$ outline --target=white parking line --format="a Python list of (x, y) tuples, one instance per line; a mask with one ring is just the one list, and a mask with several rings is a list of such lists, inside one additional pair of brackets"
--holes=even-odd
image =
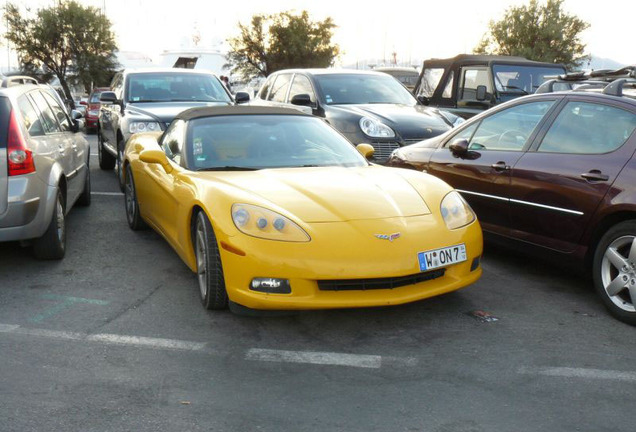
[(85, 340), (123, 345), (127, 345), (147, 347), (167, 349), (172, 349), (192, 351), (200, 351), (205, 347), (206, 343), (200, 343), (169, 339), (132, 336), (128, 336), (112, 334), (97, 334), (87, 336)]
[(276, 362), (301, 363), (325, 365), (346, 366), (362, 368), (380, 368), (382, 363), (382, 357), (375, 355), (363, 355), (323, 352), (290, 351), (252, 348), (248, 351), (245, 357), (248, 360)]
[(124, 194), (120, 192), (91, 192), (91, 195), (106, 196), (121, 196)]
[(549, 367), (551, 368), (531, 369), (522, 369), (521, 373), (529, 373), (555, 377), (591, 379), (614, 380), (619, 381), (636, 382), (636, 372), (581, 368), (559, 367)]

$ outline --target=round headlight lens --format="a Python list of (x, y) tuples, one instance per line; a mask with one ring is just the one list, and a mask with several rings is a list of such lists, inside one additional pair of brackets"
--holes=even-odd
[(362, 117), (359, 122), (361, 130), (365, 134), (370, 137), (379, 138), (391, 138), (395, 137), (395, 132), (391, 128), (384, 124), (372, 118), (368, 117)]

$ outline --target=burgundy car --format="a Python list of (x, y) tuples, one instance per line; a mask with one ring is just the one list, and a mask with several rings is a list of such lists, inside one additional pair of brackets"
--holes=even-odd
[[(568, 75), (546, 83), (536, 94), (517, 99), (484, 112), (457, 128), (437, 137), (395, 150), (387, 165), (417, 169), (438, 176), (459, 190), (477, 213), (484, 231), (498, 238), (538, 246), (544, 256), (572, 257), (592, 271), (595, 286), (604, 303), (616, 318), (636, 326), (636, 132), (636, 91), (636, 68), (629, 68), (611, 77), (625, 76), (610, 83), (598, 82), (604, 78), (577, 75), (578, 82)], [(576, 87), (580, 90), (554, 93), (550, 89)]]
[(100, 107), (100, 94), (104, 91), (108, 91), (109, 89), (107, 86), (102, 88), (94, 88), (90, 95), (88, 100), (88, 104), (85, 117), (85, 125), (87, 132), (96, 131), (98, 124), (98, 118)]

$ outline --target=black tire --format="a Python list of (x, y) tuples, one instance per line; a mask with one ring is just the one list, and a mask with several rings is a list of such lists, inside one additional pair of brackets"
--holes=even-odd
[(216, 237), (212, 227), (205, 213), (201, 210), (196, 216), (193, 229), (193, 241), (197, 265), (197, 276), (201, 301), (205, 309), (210, 310), (226, 309), (228, 305), (228, 298), (226, 290), (221, 260)]
[(103, 139), (100, 129), (97, 132), (97, 139), (98, 157), (100, 169), (105, 170), (112, 170), (115, 166), (116, 159), (109, 152), (104, 149)]
[(91, 205), (91, 179), (90, 168), (87, 164), (87, 170), (84, 188), (82, 192), (77, 201), (78, 205), (86, 207)]
[(63, 258), (65, 254), (66, 244), (66, 229), (65, 222), (64, 199), (60, 190), (58, 189), (56, 195), (56, 201), (50, 223), (46, 231), (43, 236), (35, 240), (33, 246), (33, 251), (36, 258), (44, 260), (58, 260)]
[(605, 233), (599, 242), (594, 254), (593, 267), (593, 277), (595, 289), (601, 298), (604, 304), (612, 315), (619, 320), (631, 325), (636, 325), (636, 220), (629, 220), (615, 225)]
[(140, 215), (139, 207), (134, 180), (129, 164), (126, 168), (125, 187), (124, 191), (125, 199), (126, 215), (129, 227), (135, 231), (145, 229), (147, 226)]
[(119, 186), (121, 191), (124, 192), (125, 184), (124, 185), (125, 178), (123, 166), (123, 162), (125, 145), (123, 139), (119, 139), (117, 145), (116, 169), (117, 176), (119, 181)]

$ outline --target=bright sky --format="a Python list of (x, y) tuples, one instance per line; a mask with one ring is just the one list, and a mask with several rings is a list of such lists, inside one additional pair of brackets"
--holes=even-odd
[[(339, 64), (347, 65), (363, 59), (390, 60), (392, 52), (397, 52), (397, 61), (406, 63), (432, 57), (449, 57), (461, 53), (469, 53), (480, 40), (490, 20), (501, 18), (506, 8), (528, 2), (521, 0), (455, 0), (451, 1), (403, 0), (396, 2), (356, 2), (344, 0), (253, 0), (229, 1), (171, 0), (81, 0), (81, 4), (104, 8), (113, 25), (121, 51), (140, 51), (154, 58), (164, 50), (192, 48), (192, 36), (198, 31), (201, 37), (200, 47), (209, 48), (237, 34), (237, 22), (248, 23), (252, 15), (259, 13), (274, 13), (290, 10), (307, 10), (313, 20), (320, 20), (331, 16), (338, 27), (333, 34), (343, 53)], [(636, 64), (633, 43), (633, 18), (636, 12), (636, 2), (632, 0), (612, 0), (607, 8), (587, 0), (565, 0), (564, 9), (590, 23), (591, 27), (584, 34), (587, 52), (625, 64)], [(36, 8), (56, 4), (55, 0), (18, 0), (17, 3)], [(0, 55), (0, 63), (6, 63), (6, 55)]]

